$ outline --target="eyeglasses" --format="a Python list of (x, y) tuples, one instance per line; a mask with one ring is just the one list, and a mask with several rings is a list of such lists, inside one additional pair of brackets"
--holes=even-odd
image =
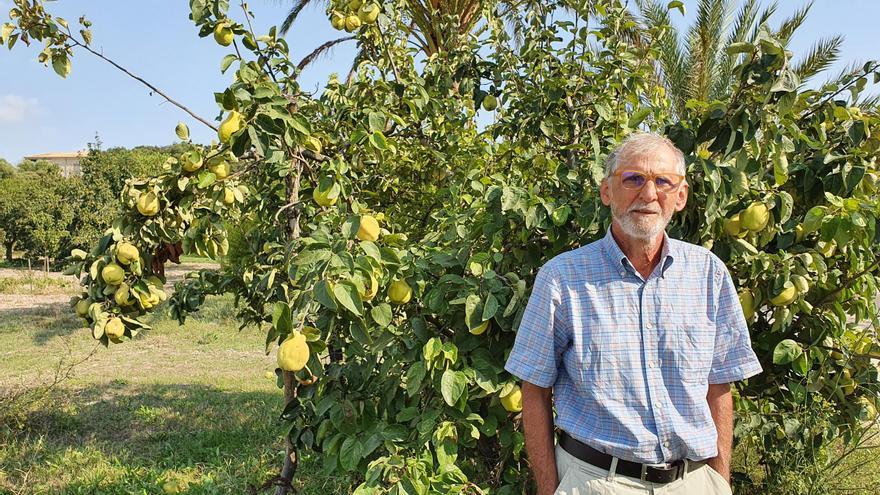
[(653, 181), (657, 190), (664, 193), (671, 193), (678, 189), (685, 176), (669, 173), (660, 173), (656, 174), (627, 170), (617, 170), (612, 175), (621, 177), (621, 183), (624, 188), (632, 190), (641, 190), (648, 181)]

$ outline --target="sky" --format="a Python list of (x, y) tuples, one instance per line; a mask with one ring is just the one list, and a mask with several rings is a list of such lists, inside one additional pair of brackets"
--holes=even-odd
[[(208, 143), (216, 134), (139, 83), (82, 49), (74, 54), (72, 73), (64, 80), (35, 60), (42, 47), (18, 45), (11, 51), (0, 47), (0, 157), (17, 164), (24, 155), (85, 149), (99, 134), (103, 148), (170, 144), (176, 141), (174, 129), (179, 120), (188, 124), (194, 142)], [(60, 0), (46, 4), (49, 11), (74, 23), (82, 14), (92, 21), (93, 47), (210, 121), (220, 113), (212, 95), (228, 87), (232, 70), (223, 75), (219, 71), (220, 60), (230, 51), (216, 44), (211, 36), (201, 39), (189, 18), (188, 0), (155, 0), (148, 2), (109, 0)], [(816, 0), (807, 21), (797, 32), (790, 47), (796, 55), (806, 53), (813, 41), (839, 33), (845, 36), (841, 60), (830, 72), (834, 73), (855, 61), (880, 59), (875, 27), (880, 15), (880, 3), (876, 0)], [(286, 37), (295, 62), (322, 43), (340, 36), (330, 25), (321, 6), (325, 2), (317, 2), (305, 10)], [(352, 41), (338, 46), (299, 76), (303, 90), (318, 92), (331, 73), (346, 74), (356, 49)], [(293, 0), (250, 0), (249, 7), (256, 17), (255, 30), (261, 34), (282, 21)], [(776, 23), (805, 4), (804, 0), (781, 0)], [(687, 15), (672, 14), (675, 22), (684, 26), (693, 18), (697, 0), (685, 0)], [(231, 0), (231, 17), (243, 21), (238, 1)], [(0, 0), (0, 21), (4, 21), (12, 1)]]

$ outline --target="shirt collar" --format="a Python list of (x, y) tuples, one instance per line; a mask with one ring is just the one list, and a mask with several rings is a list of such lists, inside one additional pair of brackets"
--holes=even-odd
[[(601, 241), (603, 250), (606, 254), (611, 262), (612, 268), (616, 271), (621, 271), (621, 275), (624, 276), (627, 269), (635, 272), (634, 268), (613, 237), (610, 225), (604, 237)], [(662, 267), (660, 276), (665, 278), (665, 273), (672, 264), (674, 260), (675, 252), (674, 246), (667, 233), (663, 231), (664, 240), (661, 252), (660, 266)]]

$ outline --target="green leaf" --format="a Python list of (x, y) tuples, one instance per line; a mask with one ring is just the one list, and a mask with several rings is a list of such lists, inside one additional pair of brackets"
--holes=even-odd
[(784, 191), (780, 191), (779, 196), (780, 207), (779, 214), (779, 222), (784, 223), (788, 221), (791, 215), (793, 209), (793, 205), (794, 201), (792, 196), (788, 192)]
[(381, 263), (382, 258), (380, 249), (374, 243), (370, 241), (362, 241), (358, 243), (360, 247), (364, 252), (368, 256)]
[(482, 317), (482, 321), (487, 321), (494, 317), (498, 310), (500, 305), (497, 299), (494, 295), (490, 294), (487, 298), (483, 308)]
[(462, 373), (458, 371), (454, 371), (450, 369), (446, 369), (441, 378), (441, 393), (446, 403), (450, 406), (454, 406), (464, 392), (466, 387), (466, 379)]
[(392, 318), (392, 310), (390, 305), (386, 303), (382, 303), (371, 308), (370, 314), (372, 318), (380, 327), (384, 328), (388, 326), (391, 322)]
[(406, 387), (408, 397), (413, 397), (420, 389), (427, 372), (424, 361), (417, 361), (411, 365), (406, 374)]
[(667, 5), (667, 10), (678, 9), (681, 14), (681, 15), (685, 15), (685, 7), (682, 1), (678, 0), (672, 0), (674, 1), (670, 1)]
[(754, 49), (754, 44), (747, 42), (735, 42), (727, 46), (726, 51), (729, 55), (735, 55), (741, 53), (751, 53)]
[(806, 376), (809, 370), (809, 366), (808, 357), (807, 353), (802, 352), (791, 364), (792, 369), (798, 373), (802, 376)]
[(786, 339), (779, 342), (774, 349), (773, 354), (773, 363), (779, 365), (789, 364), (799, 357), (803, 352), (797, 342), (791, 339)]
[(234, 61), (238, 59), (238, 56), (234, 54), (228, 54), (222, 59), (220, 68), (222, 73), (226, 73), (225, 72)]
[(373, 340), (370, 335), (362, 320), (355, 320), (351, 322), (350, 329), (350, 333), (353, 339), (357, 342), (365, 346), (369, 346), (373, 344)]
[(819, 230), (826, 215), (826, 207), (819, 205), (811, 208), (805, 215), (803, 223), (804, 233), (808, 234)]
[(333, 295), (326, 280), (321, 280), (315, 284), (313, 293), (315, 298), (320, 304), (333, 311), (337, 311), (338, 309)]
[(357, 316), (361, 316), (363, 313), (363, 308), (360, 296), (355, 285), (348, 281), (344, 281), (337, 284), (333, 287), (333, 294), (338, 302), (344, 307)]
[(291, 332), (293, 328), (290, 306), (285, 302), (280, 301), (275, 303), (273, 310), (273, 316), (272, 318), (273, 326), (278, 332), (281, 335), (287, 334)]
[(420, 416), (420, 410), (416, 407), (407, 407), (398, 412), (395, 417), (396, 421), (403, 423), (407, 422)]
[(386, 139), (384, 135), (380, 131), (375, 131), (370, 135), (369, 140), (370, 144), (375, 148), (379, 150), (386, 150), (388, 147)]
[(175, 132), (177, 136), (180, 140), (187, 141), (189, 138), (189, 130), (185, 123), (179, 122), (175, 128)]
[(423, 357), (426, 362), (434, 361), (432, 360), (440, 354), (442, 348), (442, 344), (439, 338), (433, 337), (427, 341), (423, 347)]
[(348, 471), (354, 470), (362, 459), (363, 455), (363, 446), (358, 438), (353, 436), (348, 436), (343, 442), (339, 452), (339, 458), (341, 466)]
[(478, 294), (469, 294), (465, 301), (465, 315), (466, 323), (469, 329), (475, 328), (477, 326), (482, 322), (479, 319), (481, 315), (477, 315), (481, 300)]
[(71, 69), (71, 63), (66, 52), (62, 51), (57, 51), (53, 53), (52, 60), (52, 64), (53, 68), (57, 74), (64, 78), (70, 73)]
[(370, 112), (368, 118), (370, 131), (379, 133), (384, 132), (385, 127), (386, 123), (386, 118), (384, 114), (380, 112)]
[(606, 103), (595, 103), (594, 108), (599, 116), (606, 121), (613, 121), (613, 115), (611, 110)]
[(290, 119), (286, 121), (290, 124), (292, 128), (301, 134), (306, 135), (311, 135), (311, 126), (308, 120), (301, 115), (297, 114), (296, 115), (292, 115)]
[(198, 187), (201, 189), (207, 188), (215, 182), (217, 178), (215, 174), (207, 170), (204, 170), (199, 173), (198, 178)]
[(787, 182), (789, 177), (788, 168), (789, 166), (786, 154), (780, 150), (774, 155), (774, 176), (777, 186), (783, 185)]
[(641, 107), (633, 113), (628, 120), (627, 127), (634, 128), (641, 124), (647, 116), (651, 114), (652, 109), (649, 107)]

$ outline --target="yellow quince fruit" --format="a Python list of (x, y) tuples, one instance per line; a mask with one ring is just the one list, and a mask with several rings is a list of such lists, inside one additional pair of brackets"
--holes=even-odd
[(299, 332), (294, 332), (285, 339), (279, 347), (277, 354), (277, 363), (280, 368), (287, 371), (298, 371), (304, 368), (308, 361), (310, 352), (305, 335)]

